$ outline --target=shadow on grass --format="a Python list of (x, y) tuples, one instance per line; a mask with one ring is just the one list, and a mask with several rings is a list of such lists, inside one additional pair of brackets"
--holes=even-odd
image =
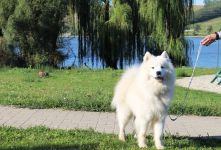
[(193, 138), (188, 138), (191, 140), (196, 143), (196, 144), (200, 146), (203, 145), (206, 147), (221, 147), (221, 136), (209, 136), (207, 137)]
[[(182, 149), (186, 149), (190, 148), (191, 149), (190, 147), (198, 149), (204, 148), (205, 149), (214, 149), (221, 148), (221, 136), (216, 136), (194, 137), (183, 137), (169, 136), (171, 137), (166, 137), (164, 138), (168, 140), (166, 147), (169, 148), (175, 149), (177, 148)], [(177, 142), (174, 142), (175, 141)]]
[[(19, 147), (7, 148), (5, 149), (4, 147), (4, 150), (93, 150), (97, 150), (98, 148), (98, 144), (92, 143), (90, 144), (74, 145), (64, 145), (66, 144), (62, 145), (42, 145), (30, 147), (23, 146)], [(0, 148), (0, 150), (3, 150), (3, 149)]]
[[(125, 143), (115, 143), (112, 148), (112, 146), (108, 145), (102, 148), (100, 147), (98, 141), (96, 142), (98, 143), (77, 144), (69, 145), (65, 144), (55, 145), (52, 144), (35, 146), (22, 146), (10, 148), (4, 148), (4, 150), (95, 150), (103, 149), (104, 148), (116, 150), (114, 149), (139, 149), (135, 143), (130, 141), (129, 143), (129, 141)], [(165, 137), (166, 141), (166, 149), (217, 149), (221, 148), (221, 137), (201, 137), (195, 138), (179, 137), (172, 136), (168, 137)], [(151, 144), (148, 142), (151, 145), (148, 145), (148, 149), (155, 149), (153, 142), (152, 137), (147, 139), (150, 140)], [(0, 150), (3, 150), (3, 149), (0, 148)]]

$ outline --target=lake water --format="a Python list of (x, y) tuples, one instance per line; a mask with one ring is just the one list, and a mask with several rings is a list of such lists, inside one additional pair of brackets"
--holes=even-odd
[[(197, 65), (197, 67), (208, 68), (212, 68), (221, 67), (221, 41), (217, 41), (208, 46), (203, 46), (199, 58)], [(200, 41), (202, 40), (202, 37), (187, 37), (187, 39), (192, 41), (194, 46), (193, 49), (192, 53), (190, 57), (192, 61), (189, 66), (193, 66), (195, 62), (198, 49), (200, 45)]]
[[(213, 43), (209, 46), (203, 46), (202, 49), (197, 65), (197, 67), (204, 68), (212, 68), (221, 67), (221, 40)], [(62, 50), (66, 53), (69, 49), (69, 55), (68, 59), (67, 59), (60, 65), (65, 67), (74, 66), (79, 66), (78, 53), (78, 41), (77, 37), (74, 37), (70, 38), (65, 38), (65, 42), (66, 47), (63, 49)], [(202, 37), (186, 37), (193, 45), (192, 49), (191, 50), (190, 58), (190, 62), (189, 66), (191, 67), (194, 65), (196, 58), (197, 53)], [(98, 63), (92, 65), (90, 57), (86, 57), (84, 64), (85, 62), (87, 65), (87, 66), (95, 68), (102, 68), (102, 66), (100, 62), (96, 62)]]

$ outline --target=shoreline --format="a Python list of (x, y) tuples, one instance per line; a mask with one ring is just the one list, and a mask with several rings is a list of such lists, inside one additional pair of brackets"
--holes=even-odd
[[(59, 37), (66, 38), (77, 38), (79, 36), (77, 35), (62, 35)], [(192, 35), (186, 35), (183, 37), (191, 37), (202, 38), (206, 36), (205, 34), (205, 36), (201, 35), (196, 35), (198, 36)]]
[(185, 37), (189, 37), (202, 38), (206, 36), (207, 35), (203, 36), (199, 36), (189, 35), (187, 36), (183, 36)]

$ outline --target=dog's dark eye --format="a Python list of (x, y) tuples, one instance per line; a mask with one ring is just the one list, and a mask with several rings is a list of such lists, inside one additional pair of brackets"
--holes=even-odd
[(161, 69), (164, 69), (166, 67), (162, 66), (161, 65)]
[(154, 67), (151, 68), (154, 69)]

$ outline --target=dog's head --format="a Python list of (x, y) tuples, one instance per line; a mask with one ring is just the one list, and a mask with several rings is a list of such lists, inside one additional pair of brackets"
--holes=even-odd
[(161, 55), (157, 56), (154, 56), (149, 53), (150, 52), (146, 52), (145, 56), (143, 58), (143, 64), (142, 64), (146, 71), (147, 74), (148, 72), (148, 77), (157, 81), (162, 82), (166, 80), (171, 77), (174, 73), (174, 69), (169, 57), (166, 51), (164, 51)]

